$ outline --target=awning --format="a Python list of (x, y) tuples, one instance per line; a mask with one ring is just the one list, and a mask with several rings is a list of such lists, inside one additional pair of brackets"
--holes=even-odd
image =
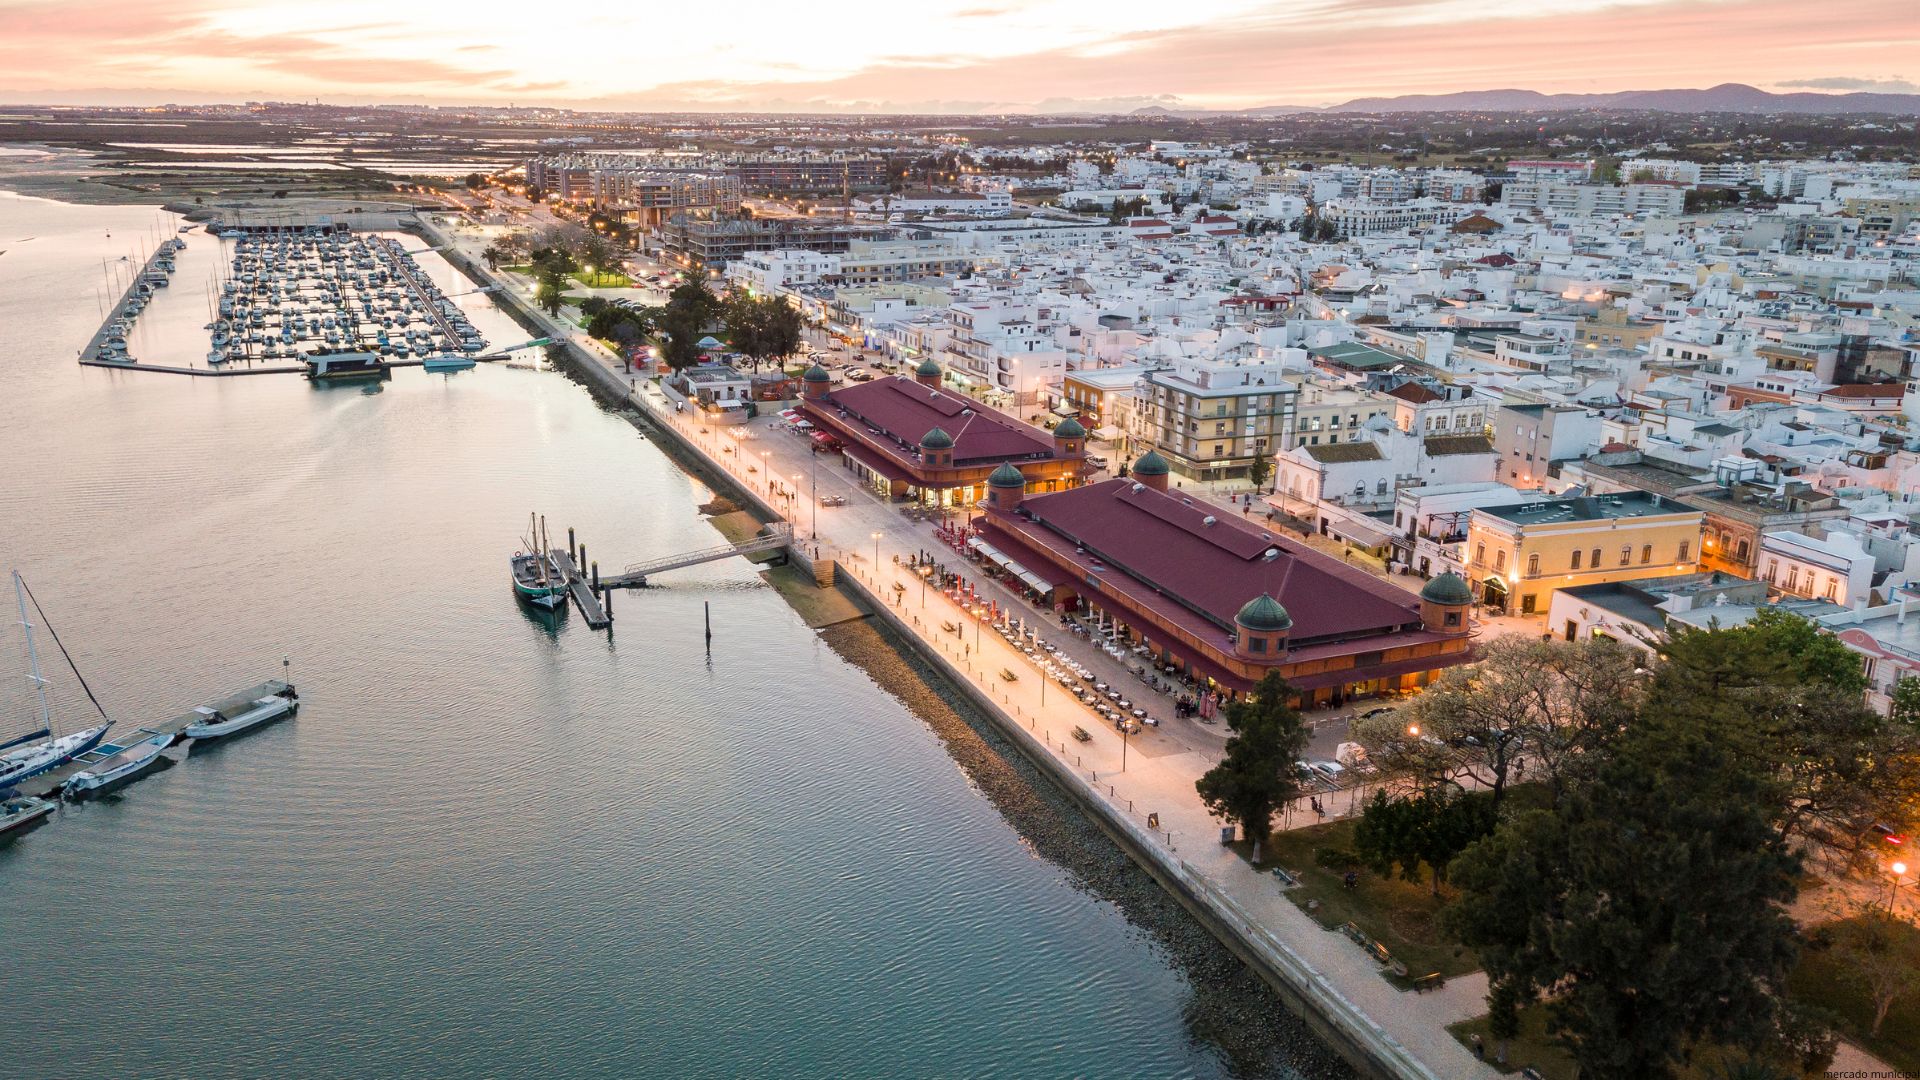
[(912, 483), (916, 482), (913, 477), (906, 469), (890, 460), (883, 455), (857, 443), (847, 443), (844, 448), (845, 453), (873, 472), (889, 480)]
[(824, 447), (834, 447), (839, 445), (839, 440), (832, 434), (822, 430), (815, 429), (808, 432), (809, 438), (815, 443)]
[(1027, 569), (1023, 565), (1012, 559), (978, 536), (969, 538), (967, 546), (985, 558), (999, 565), (1036, 592), (1043, 594), (1050, 592), (1055, 586)]
[(1343, 519), (1329, 519), (1327, 526), (1328, 532), (1337, 537), (1365, 547), (1376, 547), (1390, 543), (1395, 534), (1385, 525), (1366, 518), (1347, 518)]

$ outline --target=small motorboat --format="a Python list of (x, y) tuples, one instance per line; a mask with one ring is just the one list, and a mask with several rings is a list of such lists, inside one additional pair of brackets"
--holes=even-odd
[(35, 797), (27, 796), (15, 798), (0, 798), (0, 846), (7, 844), (37, 826), (55, 811), (57, 805), (51, 801)]
[(194, 712), (200, 717), (184, 729), (183, 734), (192, 739), (207, 740), (235, 735), (290, 714), (298, 709), (298, 694), (289, 684), (283, 691), (252, 700), (244, 711), (229, 716), (214, 708), (206, 706), (197, 707)]
[(174, 735), (155, 733), (148, 738), (118, 749), (109, 755), (88, 764), (88, 768), (69, 777), (65, 785), (65, 793), (71, 797), (79, 797), (118, 784), (129, 782), (159, 763), (162, 751), (172, 744)]

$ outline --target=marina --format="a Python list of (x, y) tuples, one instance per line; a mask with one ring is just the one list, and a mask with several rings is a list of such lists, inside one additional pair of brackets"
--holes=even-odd
[(81, 365), (201, 377), (303, 373), (314, 380), (380, 378), (396, 367), (418, 367), (434, 373), (455, 373), (547, 342), (543, 338), (489, 351), (487, 339), (454, 301), (458, 296), (485, 294), (490, 286), (448, 294), (415, 258), (432, 249), (409, 250), (395, 236), (355, 232), (340, 224), (318, 221), (266, 228), (208, 227), (207, 239), (221, 248), (206, 286), (203, 364), (144, 362), (130, 343), (139, 317), (175, 274), (187, 241), (178, 235), (163, 239), (122, 292), (80, 354)]

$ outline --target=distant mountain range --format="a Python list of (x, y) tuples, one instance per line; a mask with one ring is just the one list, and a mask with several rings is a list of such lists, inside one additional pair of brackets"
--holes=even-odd
[(1133, 111), (1134, 116), (1162, 115), (1182, 118), (1279, 116), (1303, 113), (1484, 112), (1536, 112), (1586, 110), (1694, 113), (1898, 114), (1920, 116), (1920, 94), (1858, 92), (1837, 94), (1805, 92), (1771, 93), (1746, 84), (1728, 83), (1705, 89), (1642, 90), (1599, 94), (1547, 94), (1521, 89), (1500, 89), (1443, 94), (1359, 98), (1327, 107), (1277, 105), (1226, 111), (1184, 110), (1154, 106)]

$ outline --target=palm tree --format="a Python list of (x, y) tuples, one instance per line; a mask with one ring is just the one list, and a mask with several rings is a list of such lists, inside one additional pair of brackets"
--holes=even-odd
[(482, 257), (490, 270), (497, 270), (498, 266), (503, 254), (500, 248), (495, 244), (489, 244), (481, 253)]

